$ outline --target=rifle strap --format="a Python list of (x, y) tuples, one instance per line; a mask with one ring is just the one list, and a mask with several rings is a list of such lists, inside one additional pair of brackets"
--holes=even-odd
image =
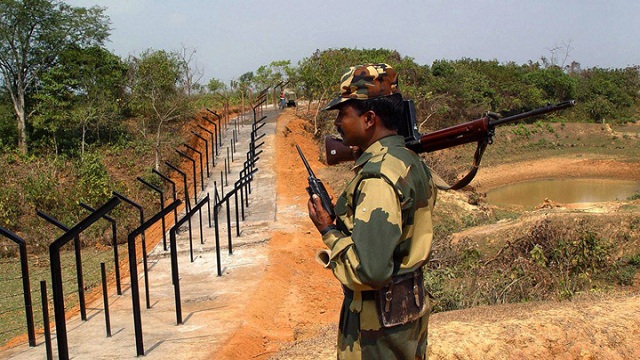
[(488, 138), (478, 141), (476, 150), (474, 156), (474, 161), (471, 170), (463, 178), (459, 180), (453, 185), (448, 185), (439, 175), (432, 171), (432, 176), (436, 185), (438, 189), (443, 190), (457, 190), (462, 188), (468, 185), (473, 179), (477, 173), (484, 152), (489, 142)]

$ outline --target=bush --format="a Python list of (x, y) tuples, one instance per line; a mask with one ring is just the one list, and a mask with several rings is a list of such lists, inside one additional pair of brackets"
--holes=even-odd
[(636, 200), (640, 199), (640, 192), (638, 193), (637, 193), (627, 198), (627, 200)]
[(636, 267), (640, 267), (640, 253), (637, 253), (637, 254), (629, 258), (628, 263), (628, 264)]
[(633, 285), (637, 268), (640, 264), (640, 252), (628, 259), (620, 259), (614, 244), (624, 246), (633, 240), (624, 236), (631, 230), (626, 228), (613, 232), (604, 228), (588, 217), (568, 220), (561, 218), (543, 220), (508, 236), (502, 247), (496, 250), (495, 255), (485, 255), (477, 249), (483, 247), (464, 238), (452, 244), (451, 237), (435, 242), (425, 278), (426, 287), (439, 301), (433, 311), (443, 311), (479, 305), (489, 305), (527, 301), (570, 299), (580, 292), (618, 284), (622, 286)]
[(18, 190), (11, 186), (0, 186), (0, 226), (7, 228), (13, 229), (17, 224), (16, 222), (21, 213), (19, 203), (19, 199), (20, 199)]
[(78, 180), (78, 184), (83, 195), (83, 200), (91, 204), (101, 204), (107, 201), (111, 195), (111, 181), (101, 156), (94, 152), (87, 152), (84, 157), (79, 160), (77, 164)]
[(51, 173), (50, 169), (41, 169), (27, 178), (23, 185), (23, 189), (25, 193), (26, 201), (32, 204), (37, 208), (47, 210), (55, 209), (59, 207), (58, 195), (55, 190), (59, 185), (58, 178)]
[(633, 285), (636, 272), (637, 272), (637, 267), (630, 265), (626, 265), (628, 266), (623, 266), (617, 269), (614, 274), (618, 284), (624, 286), (629, 286)]

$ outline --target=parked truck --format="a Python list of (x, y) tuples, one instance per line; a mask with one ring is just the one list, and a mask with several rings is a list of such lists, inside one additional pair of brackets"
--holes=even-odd
[(284, 94), (285, 94), (286, 104), (287, 107), (296, 107), (296, 94), (293, 90), (285, 89)]

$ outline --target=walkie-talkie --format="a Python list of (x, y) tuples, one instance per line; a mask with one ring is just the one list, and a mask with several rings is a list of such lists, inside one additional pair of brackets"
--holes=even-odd
[(314, 193), (320, 197), (323, 208), (327, 211), (331, 218), (331, 219), (335, 219), (335, 212), (328, 193), (325, 188), (321, 180), (317, 178), (314, 174), (301, 150), (299, 146), (296, 143), (296, 148), (309, 174), (308, 179), (309, 186), (306, 189), (310, 197), (312, 197)]

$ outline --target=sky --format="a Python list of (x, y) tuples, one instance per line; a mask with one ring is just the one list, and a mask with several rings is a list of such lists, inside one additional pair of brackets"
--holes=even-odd
[(523, 64), (544, 57), (555, 60), (558, 65), (567, 65), (574, 61), (579, 62), (582, 68), (622, 68), (640, 64), (640, 0), (404, 0), (388, 1), (302, 0), (296, 1), (218, 0), (66, 0), (69, 5), (87, 7), (96, 6), (105, 7), (112, 29), (107, 48), (119, 56), (138, 55), (147, 49), (179, 50), (183, 48), (195, 50), (194, 62), (203, 72), (200, 82), (206, 84), (212, 77), (227, 83), (241, 75), (277, 60), (290, 60), (293, 66), (319, 49), (354, 48), (362, 49), (381, 48), (397, 50), (402, 56), (409, 56), (422, 65), (430, 65), (436, 60), (453, 60), (468, 58)]

